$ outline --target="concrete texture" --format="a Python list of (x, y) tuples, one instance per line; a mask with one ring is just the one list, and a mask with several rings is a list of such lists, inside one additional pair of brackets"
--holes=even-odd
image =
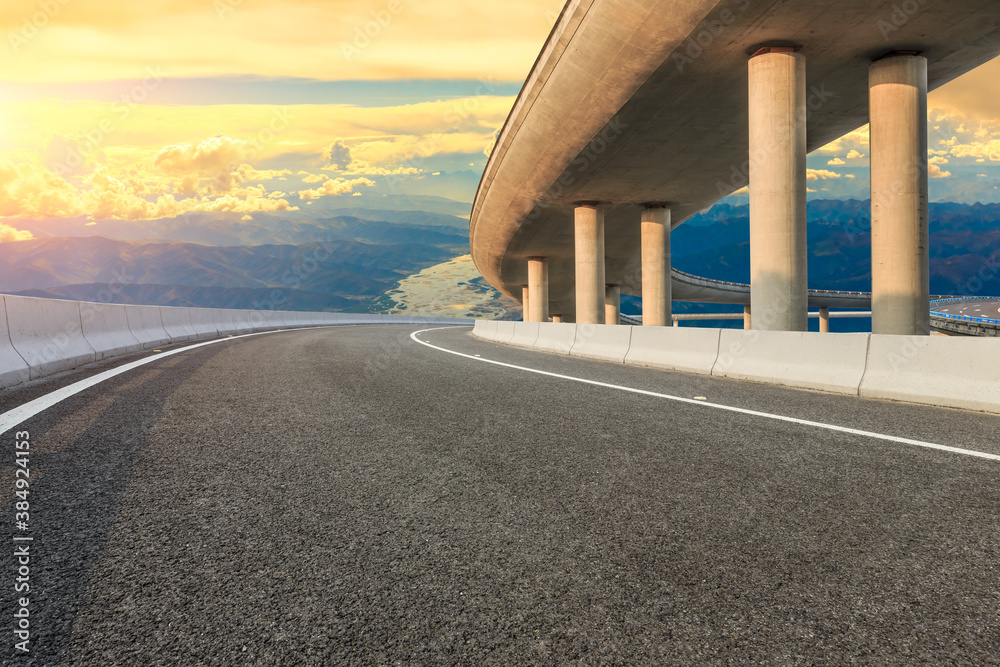
[(1000, 366), (1000, 338), (986, 338), (920, 336), (872, 336), (866, 373), (859, 394), (864, 397), (898, 400), (997, 413), (1000, 409), (1000, 383), (997, 370)]
[(541, 323), (538, 328), (538, 335), (532, 347), (537, 350), (558, 353), (569, 355), (576, 340), (577, 330), (578, 325), (574, 324), (552, 323)]
[(807, 332), (797, 332), (721, 330), (718, 359), (712, 372), (716, 376), (839, 393), (857, 395), (865, 371), (869, 336), (865, 334), (838, 334)]
[(514, 322), (513, 332), (508, 342), (509, 344), (524, 347), (532, 347), (535, 343), (538, 337), (539, 323), (535, 322)]
[(75, 368), (96, 359), (96, 353), (82, 334), (82, 324), (80, 312), (80, 302), (50, 299), (10, 296), (4, 296), (10, 340), (14, 348), (29, 366), (32, 379)]
[(921, 56), (892, 56), (873, 62), (870, 69), (871, 159), (872, 332), (877, 334), (928, 335), (930, 331), (930, 318), (927, 141), (927, 59)]
[(17, 351), (13, 348), (10, 338), (7, 320), (6, 307), (4, 302), (7, 297), (0, 295), (0, 386), (8, 386), (27, 381), (30, 376), (30, 370), (28, 365)]
[(610, 285), (605, 288), (604, 311), (604, 322), (607, 324), (619, 324), (621, 304), (620, 288), (616, 285)]
[(604, 239), (605, 233), (603, 212), (599, 205), (582, 205), (575, 208), (575, 291), (576, 295), (575, 322), (582, 324), (597, 324), (604, 323), (605, 311), (605, 268)]
[(168, 335), (173, 342), (182, 342), (197, 339), (197, 333), (191, 322), (191, 314), (188, 308), (174, 307), (160, 307), (160, 312), (163, 326)]
[[(928, 61), (928, 88), (934, 89), (1000, 54), (1000, 4), (986, 0), (920, 0), (909, 14), (900, 9), (907, 3), (846, 3), (836, 0), (725, 2), (717, 0), (624, 3), (616, 0), (581, 0), (567, 5), (533, 68), (496, 143), (476, 197), (470, 221), (470, 245), (475, 264), (490, 283), (513, 298), (527, 279), (527, 257), (546, 256), (550, 263), (551, 312), (573, 314), (573, 206), (580, 201), (605, 201), (607, 283), (620, 284), (624, 293), (641, 296), (640, 213), (646, 202), (670, 202), (674, 226), (724, 196), (748, 184), (748, 50), (758, 44), (794, 38), (807, 59), (808, 150), (813, 150), (868, 122), (868, 66), (891, 50), (919, 48)], [(674, 300), (733, 300), (727, 291), (705, 286), (692, 295), (675, 280)], [(867, 307), (866, 303), (847, 303), (844, 307)]]
[(800, 53), (782, 49), (753, 56), (748, 63), (749, 119), (750, 228), (751, 304), (753, 311), (772, 315), (758, 321), (757, 329), (784, 331), (807, 331), (807, 312), (806, 175), (807, 116), (806, 97), (806, 58)]
[(625, 364), (710, 375), (718, 359), (720, 330), (715, 329), (660, 327), (636, 327), (632, 332), (628, 351), (624, 360)]
[(83, 336), (95, 352), (97, 360), (118, 356), (143, 349), (143, 344), (131, 333), (126, 307), (123, 305), (80, 302), (80, 310)]
[(150, 349), (170, 342), (170, 338), (163, 326), (160, 308), (155, 306), (148, 306), (126, 305), (125, 309), (129, 328), (143, 349)]
[(640, 327), (609, 325), (577, 324), (576, 329), (576, 338), (570, 354), (574, 356), (623, 363), (628, 351), (632, 332)]
[(531, 258), (528, 263), (529, 283), (528, 288), (529, 294), (534, 295), (529, 302), (530, 314), (530, 322), (547, 322), (549, 317), (548, 309), (549, 293), (547, 260), (543, 258)]
[(670, 209), (664, 206), (644, 208), (641, 214), (641, 264), (642, 306), (643, 326), (666, 326), (671, 319), (672, 283), (670, 276), (671, 261), (670, 240), (671, 222)]

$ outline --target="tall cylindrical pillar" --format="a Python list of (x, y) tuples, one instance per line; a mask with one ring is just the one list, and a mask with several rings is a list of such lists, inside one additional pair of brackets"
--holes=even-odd
[(795, 331), (806, 331), (808, 323), (806, 220), (806, 68), (804, 56), (789, 48), (764, 48), (749, 60), (749, 113), (751, 305), (757, 316), (756, 329)]
[(535, 322), (546, 322), (548, 318), (549, 284), (548, 273), (548, 260), (540, 257), (533, 257), (528, 259), (528, 288), (530, 296), (528, 321)]
[(671, 317), (672, 285), (670, 275), (671, 258), (670, 251), (671, 211), (664, 205), (649, 205), (641, 212), (642, 325), (647, 326), (666, 326)]
[(605, 292), (605, 299), (604, 303), (605, 313), (605, 323), (616, 325), (620, 323), (620, 286), (616, 285), (607, 285)]
[(575, 267), (576, 289), (576, 322), (582, 324), (604, 324), (605, 276), (604, 227), (603, 212), (597, 203), (581, 203), (575, 209)]
[(751, 330), (752, 326), (751, 307), (748, 305), (744, 307), (744, 330)]
[(872, 63), (869, 72), (872, 233), (872, 332), (878, 334), (930, 335), (927, 134), (927, 59), (916, 55), (893, 55)]
[(528, 286), (524, 286), (522, 289), (522, 321), (527, 322), (531, 321), (530, 318), (530, 298), (529, 300), (530, 291)]

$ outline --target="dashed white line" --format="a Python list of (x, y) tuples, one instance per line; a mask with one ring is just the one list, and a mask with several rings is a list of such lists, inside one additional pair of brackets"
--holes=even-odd
[(447, 349), (419, 339), (418, 335), (435, 329), (428, 329), (412, 333), (410, 337), (417, 343), (439, 351), (480, 362), (570, 381), (688, 404), (805, 426), (896, 443), (980, 458), (1000, 462), (1000, 455), (959, 448), (935, 443), (877, 433), (830, 424), (806, 420), (677, 396), (555, 373), (478, 357)]

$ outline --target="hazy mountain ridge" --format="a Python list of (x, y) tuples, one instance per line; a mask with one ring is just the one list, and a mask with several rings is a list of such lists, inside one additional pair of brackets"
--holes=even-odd
[[(931, 292), (937, 294), (1000, 294), (1000, 271), (987, 272), (987, 280), (970, 282), (986, 264), (987, 258), (1000, 251), (1000, 204), (981, 204), (931, 203), (930, 211)], [(871, 227), (869, 202), (856, 200), (816, 200), (808, 204), (809, 285), (814, 288), (869, 291), (871, 283)], [(750, 282), (749, 207), (720, 204), (695, 216), (672, 232), (672, 265), (681, 270), (716, 279)]]

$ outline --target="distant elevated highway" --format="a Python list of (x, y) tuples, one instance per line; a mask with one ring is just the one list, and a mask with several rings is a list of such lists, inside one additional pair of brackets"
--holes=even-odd
[[(538, 313), (561, 314), (564, 321), (602, 320), (605, 287), (643, 297), (645, 312), (653, 301), (669, 315), (669, 299), (744, 303), (744, 293), (669, 272), (669, 238), (645, 237), (642, 229), (673, 226), (751, 182), (751, 266), (758, 307), (778, 312), (775, 328), (801, 329), (807, 305), (835, 305), (805, 288), (805, 154), (875, 119), (873, 145), (874, 225), (888, 233), (876, 236), (874, 320), (886, 322), (883, 333), (926, 333), (929, 325), (926, 249), (926, 94), (1000, 54), (1000, 4), (989, 0), (915, 0), (909, 3), (784, 0), (650, 0), (625, 4), (611, 0), (571, 0), (564, 8), (498, 138), (477, 193), (470, 221), (470, 246), (475, 263), (490, 284), (521, 302), (530, 283), (529, 263), (540, 262), (535, 277)], [(849, 295), (846, 306), (869, 306)]]

